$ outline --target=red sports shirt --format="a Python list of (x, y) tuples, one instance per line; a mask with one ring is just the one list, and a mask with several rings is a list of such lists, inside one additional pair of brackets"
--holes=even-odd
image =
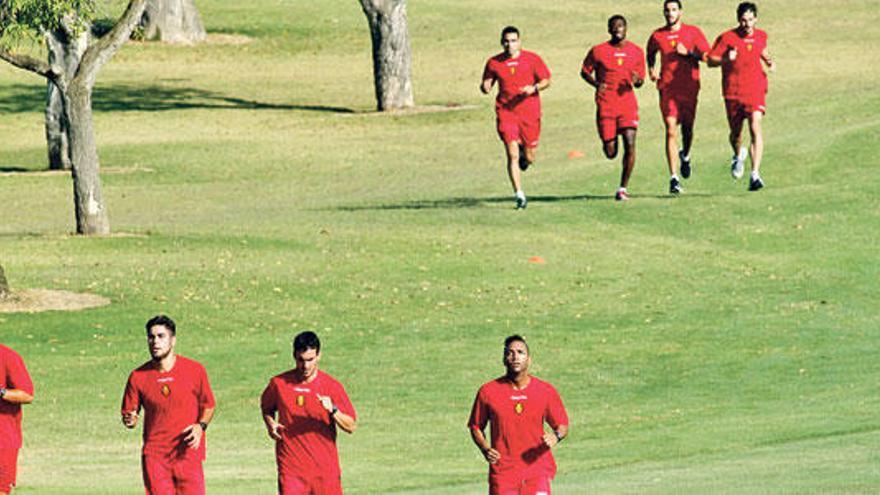
[[(761, 55), (767, 46), (767, 33), (759, 29), (755, 29), (752, 35), (742, 34), (739, 29), (732, 29), (719, 35), (709, 55), (722, 58), (723, 94), (725, 99), (746, 100), (763, 96), (767, 91), (767, 78), (761, 63)], [(736, 50), (737, 56), (735, 60), (731, 61), (728, 54), (731, 50)]]
[(661, 72), (657, 87), (661, 91), (668, 90), (673, 92), (692, 93), (698, 92), (700, 88), (700, 78), (699, 61), (693, 57), (683, 57), (677, 53), (677, 45), (682, 44), (688, 51), (693, 52), (698, 56), (709, 53), (710, 47), (702, 31), (696, 26), (682, 24), (679, 30), (673, 32), (667, 25), (654, 31), (648, 41), (646, 50), (649, 56), (653, 53), (660, 53)]
[(595, 100), (599, 109), (600, 114), (609, 113), (615, 113), (621, 110), (637, 109), (638, 105), (632, 84), (632, 73), (636, 72), (642, 80), (646, 77), (644, 52), (633, 42), (624, 42), (623, 46), (615, 47), (609, 41), (595, 46), (589, 51), (582, 65), (582, 73), (589, 74), (595, 73), (595, 78), (599, 84), (605, 83), (605, 91), (596, 91)]
[(170, 458), (184, 458), (205, 460), (206, 440), (204, 436), (198, 449), (190, 449), (183, 440), (185, 435), (181, 433), (187, 426), (197, 423), (204, 409), (215, 407), (215, 401), (205, 369), (199, 362), (178, 355), (172, 369), (167, 372), (160, 372), (151, 360), (136, 369), (130, 374), (124, 393), (121, 410), (123, 412), (144, 410), (143, 445), (143, 455)]
[[(0, 388), (22, 390), (30, 395), (34, 393), (33, 384), (22, 359), (18, 353), (0, 343)], [(16, 450), (21, 448), (22, 441), (21, 430), (21, 423), (22, 419), (21, 404), (13, 404), (4, 400), (0, 399), (0, 450)]]
[(491, 446), (501, 454), (501, 459), (494, 464), (490, 464), (490, 474), (496, 476), (512, 474), (525, 478), (536, 476), (554, 477), (556, 472), (556, 465), (550, 449), (543, 444), (544, 422), (548, 423), (554, 430), (569, 423), (568, 417), (559, 394), (552, 385), (532, 376), (526, 389), (516, 390), (505, 376), (482, 385), (475, 399), (468, 424), (470, 428), (482, 430), (491, 422)]
[(321, 404), (318, 395), (328, 396), (339, 411), (356, 419), (356, 412), (341, 383), (328, 374), (318, 371), (316, 377), (309, 383), (298, 382), (294, 369), (271, 378), (261, 397), (261, 408), (264, 415), (278, 414), (277, 421), (286, 427), (281, 432), (282, 440), (276, 442), (276, 457), (278, 472), (281, 476), (297, 475), (305, 478), (320, 477), (340, 477), (340, 470), (336, 442), (337, 432), (336, 423)]
[(496, 100), (496, 109), (502, 108), (540, 119), (540, 98), (538, 92), (527, 96), (520, 91), (522, 87), (535, 84), (541, 80), (550, 78), (551, 74), (545, 63), (537, 54), (522, 49), (518, 58), (510, 58), (503, 52), (489, 59), (484, 67), (483, 80), (490, 79), (497, 81), (499, 88)]

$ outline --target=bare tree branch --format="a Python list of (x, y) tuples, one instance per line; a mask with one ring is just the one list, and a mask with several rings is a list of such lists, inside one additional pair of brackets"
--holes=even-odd
[(146, 6), (147, 0), (131, 0), (128, 6), (113, 28), (88, 48), (84, 54), (76, 78), (84, 77), (88, 86), (92, 87), (98, 72), (130, 37), (132, 31), (140, 19)]
[(56, 79), (57, 75), (47, 63), (43, 61), (26, 55), (16, 54), (11, 52), (6, 49), (0, 49), (0, 58), (6, 61), (14, 66), (40, 75), (52, 80)]

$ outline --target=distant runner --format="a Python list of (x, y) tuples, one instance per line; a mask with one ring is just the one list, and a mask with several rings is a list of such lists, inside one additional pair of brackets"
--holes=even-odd
[[(751, 174), (749, 184), (749, 191), (757, 191), (765, 186), (759, 172), (764, 148), (762, 129), (762, 120), (766, 110), (765, 100), (768, 87), (767, 76), (763, 69), (762, 61), (772, 73), (775, 69), (775, 64), (768, 51), (766, 32), (756, 28), (758, 10), (756, 4), (749, 2), (741, 2), (737, 9), (738, 27), (723, 33), (717, 38), (708, 58), (708, 66), (713, 67), (722, 66), (723, 93), (730, 132), (729, 139), (734, 153), (731, 163), (731, 174), (736, 179), (742, 178), (744, 171), (744, 164), (747, 151), (751, 156)], [(741, 134), (743, 123), (748, 119), (751, 142), (748, 150), (742, 146)]]
[(608, 19), (608, 31), (611, 36), (610, 41), (595, 46), (588, 52), (581, 69), (581, 77), (590, 85), (596, 88), (595, 100), (597, 108), (597, 125), (605, 156), (610, 159), (616, 158), (618, 151), (618, 135), (623, 136), (624, 150), (620, 183), (615, 195), (615, 200), (624, 201), (629, 200), (628, 185), (635, 163), (636, 155), (636, 135), (639, 121), (637, 100), (633, 89), (641, 87), (645, 78), (645, 54), (636, 44), (626, 41), (627, 21), (622, 15), (615, 15)]
[(535, 154), (539, 142), (541, 125), (541, 106), (539, 92), (550, 87), (550, 72), (543, 60), (535, 53), (521, 49), (520, 33), (516, 27), (508, 26), (501, 31), (501, 44), (505, 51), (490, 58), (485, 66), (480, 87), (481, 93), (488, 94), (496, 81), (499, 87), (495, 105), (497, 118), (496, 122), (498, 135), (505, 145), (508, 175), (514, 190), (517, 209), (526, 209), (527, 200), (522, 188), (521, 171), (525, 171), (535, 160)]

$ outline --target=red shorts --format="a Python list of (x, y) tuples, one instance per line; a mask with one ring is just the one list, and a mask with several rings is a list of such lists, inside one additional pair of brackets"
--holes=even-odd
[(756, 112), (766, 113), (765, 94), (758, 97), (739, 99), (725, 99), (725, 107), (729, 124), (733, 124), (747, 118), (751, 115)]
[(686, 93), (682, 92), (664, 91), (660, 91), (660, 107), (663, 118), (674, 117), (680, 123), (684, 122), (693, 123), (695, 119), (697, 103), (697, 92)]
[(539, 476), (525, 479), (516, 477), (511, 477), (489, 476), (489, 495), (550, 495), (551, 491), (550, 486), (550, 478), (543, 476)]
[(531, 116), (499, 108), (497, 112), (496, 126), (499, 137), (506, 144), (514, 142), (522, 145), (527, 148), (537, 148), (540, 136), (541, 122), (540, 116)]
[(192, 459), (179, 459), (171, 460), (163, 458), (142, 456), (142, 472), (146, 495), (205, 495), (205, 484), (201, 461)]
[(12, 488), (16, 483), (17, 459), (18, 453), (18, 449), (0, 449), (0, 492), (11, 493)]
[(279, 475), (278, 480), (278, 491), (279, 495), (342, 495), (341, 482), (339, 476), (319, 477), (305, 477), (294, 475)]
[(628, 128), (637, 129), (639, 123), (638, 108), (631, 108), (621, 109), (614, 111), (609, 111), (600, 107), (597, 111), (597, 127), (599, 136), (603, 142), (614, 140), (621, 131)]

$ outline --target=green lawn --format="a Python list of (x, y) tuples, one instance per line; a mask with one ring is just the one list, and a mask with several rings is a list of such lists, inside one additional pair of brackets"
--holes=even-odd
[[(100, 75), (95, 95), (96, 127), (112, 229), (118, 236), (90, 239), (74, 237), (70, 178), (32, 173), (45, 167), (42, 109), (44, 82), (0, 64), (0, 171), (25, 170), (0, 177), (0, 259), (14, 287), (63, 289), (107, 295), (112, 305), (82, 312), (0, 315), (0, 341), (24, 355), (37, 387), (37, 401), (26, 408), (18, 494), (140, 494), (139, 433), (123, 429), (117, 412), (127, 374), (148, 358), (142, 326), (150, 316), (165, 311), (179, 322), (178, 352), (205, 363), (219, 402), (205, 465), (209, 493), (274, 493), (274, 455), (258, 411), (258, 396), (271, 376), (292, 366), (289, 341), (298, 330), (315, 329), (325, 342), (322, 368), (343, 381), (360, 415), (358, 432), (339, 440), (346, 493), (485, 494), (485, 464), (464, 426), (478, 385), (501, 373), (501, 342), (509, 333), (523, 333), (531, 343), (535, 374), (557, 385), (572, 419), (571, 435), (556, 451), (559, 470), (553, 493), (875, 493), (880, 491), (880, 395), (878, 295), (880, 91), (879, 31), (873, 2), (760, 2), (760, 27), (768, 31), (779, 71), (771, 76), (766, 121), (765, 190), (755, 194), (730, 179), (719, 72), (705, 71), (694, 152), (695, 172), (681, 198), (669, 198), (656, 90), (642, 88), (639, 152), (628, 205), (612, 201), (620, 164), (603, 159), (594, 124), (592, 94), (577, 75), (587, 47), (605, 40), (605, 19), (619, 10), (630, 19), (630, 38), (640, 44), (663, 22), (659, 2), (528, 1), (515, 9), (501, 0), (410, 0), (416, 101), (421, 105), (462, 105), (462, 110), (394, 116), (375, 114), (367, 23), (355, 1), (202, 1), (198, 3), (209, 32), (247, 34), (250, 44), (189, 47), (127, 45)], [(509, 22), (521, 26), (525, 48), (542, 54), (554, 73), (554, 86), (544, 93), (544, 126), (538, 164), (524, 176), (529, 210), (515, 212), (494, 127), (492, 100), (476, 91), (483, 62), (498, 50), (498, 32)], [(686, 2), (686, 20), (701, 26), (710, 40), (735, 24), (735, 2)], [(569, 150), (582, 150), (586, 158), (568, 159)]]

